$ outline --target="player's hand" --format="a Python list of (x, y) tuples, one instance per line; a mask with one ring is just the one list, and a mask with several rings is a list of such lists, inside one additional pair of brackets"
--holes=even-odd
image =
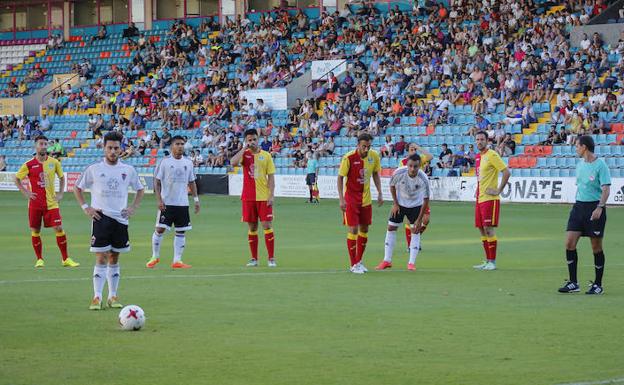
[(384, 202), (382, 194), (380, 193), (377, 198), (378, 206), (380, 207), (382, 206)]
[(340, 209), (344, 212), (346, 211), (346, 201), (345, 203), (344, 199), (340, 199), (339, 204)]
[(199, 214), (200, 210), (200, 204), (199, 202), (195, 202), (195, 208), (194, 210), (195, 214)]
[(37, 196), (37, 194), (31, 191), (26, 190), (26, 191), (23, 192), (23, 195), (29, 200), (35, 200)]
[(161, 200), (160, 200), (157, 202), (158, 208), (161, 212), (164, 212), (166, 208), (164, 202)]
[(270, 196), (267, 200), (267, 206), (273, 206), (274, 198), (275, 197)]
[(59, 202), (63, 199), (64, 193), (62, 192), (57, 192), (55, 198), (57, 202)]
[(490, 195), (497, 196), (501, 193), (500, 192), (498, 189), (491, 188), (487, 188), (486, 190), (486, 194)]
[(136, 208), (132, 205), (126, 208), (121, 211), (121, 216), (124, 218), (128, 218), (134, 215), (136, 210)]
[(400, 210), (399, 206), (395, 203), (394, 203), (391, 209), (391, 213), (393, 216), (397, 214), (398, 214), (399, 210)]
[(101, 215), (101, 211), (93, 208), (92, 207), (88, 207), (84, 209), (85, 214), (92, 218), (96, 220), (100, 220), (101, 218), (100, 213)]
[(598, 207), (592, 212), (590, 220), (592, 221), (597, 220), (601, 217), (603, 210), (603, 208), (602, 207)]

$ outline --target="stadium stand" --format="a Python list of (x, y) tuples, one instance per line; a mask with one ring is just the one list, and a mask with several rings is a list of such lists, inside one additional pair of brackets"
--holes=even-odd
[[(46, 81), (51, 74), (79, 73), (84, 80), (80, 86), (57, 90), (43, 103), (48, 122), (42, 127), (40, 117), (2, 119), (0, 155), (7, 155), (7, 171), (13, 171), (30, 156), (31, 144), (26, 139), (41, 131), (62, 144), (66, 155), (62, 160), (65, 171), (80, 171), (100, 156), (99, 139), (105, 130), (116, 129), (126, 132), (125, 159), (143, 173), (151, 173), (165, 143), (173, 134), (189, 137), (188, 150), (200, 173), (220, 174), (240, 171), (229, 167), (227, 160), (240, 144), (235, 138), (250, 126), (261, 130), (261, 144), (274, 155), (278, 174), (303, 174), (307, 151), (320, 152), (320, 175), (336, 175), (341, 156), (354, 147), (357, 133), (366, 130), (376, 136), (373, 145), (385, 154), (381, 167), (391, 169), (399, 164), (396, 142), (415, 142), (434, 155), (429, 172), (431, 176), (472, 175), (470, 145), (477, 130), (487, 131), (492, 147), (502, 154), (516, 177), (572, 177), (576, 163), (572, 138), (584, 133), (594, 135), (598, 155), (606, 157), (613, 176), (621, 178), (624, 161), (624, 97), (621, 93), (624, 40), (616, 47), (603, 44), (599, 35), (584, 38), (579, 47), (571, 47), (568, 37), (570, 27), (586, 23), (595, 10), (585, 2), (526, 2), (525, 8), (513, 0), (495, 1), (492, 7), (471, 1), (461, 7), (449, 7), (447, 1), (411, 10), (404, 3), (349, 5), (333, 14), (318, 13), (318, 9), (256, 13), (220, 25), (210, 18), (155, 22), (153, 29), (129, 38), (110, 28), (105, 38), (93, 40), (96, 31), (76, 29), (69, 42), (30, 57), (1, 78), (1, 84), (21, 84), (33, 70), (42, 72)], [(310, 61), (345, 57), (349, 65), (346, 73), (310, 85), (309, 97), (290, 110), (272, 111), (252, 100), (244, 101), (238, 94), (247, 89), (284, 87), (310, 67)], [(444, 143), (453, 154), (441, 154)], [(26, 92), (38, 88), (33, 84)]]

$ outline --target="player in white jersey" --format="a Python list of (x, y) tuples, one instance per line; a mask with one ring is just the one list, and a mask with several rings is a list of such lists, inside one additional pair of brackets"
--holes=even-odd
[(409, 260), (407, 269), (411, 271), (416, 270), (415, 262), (420, 248), (420, 234), (423, 228), (423, 218), (429, 206), (430, 188), (428, 177), (420, 168), (421, 159), (418, 154), (412, 154), (408, 158), (406, 167), (399, 168), (394, 172), (390, 182), (390, 190), (393, 200), (393, 206), (390, 214), (385, 241), (385, 252), (384, 259), (375, 269), (382, 270), (392, 267), (392, 260), (397, 228), (402, 225), (405, 216), (408, 220), (411, 228), (411, 240), (409, 250)]
[(182, 262), (182, 256), (185, 246), (185, 231), (192, 229), (189, 212), (188, 190), (190, 190), (195, 202), (195, 214), (199, 213), (200, 207), (192, 161), (184, 156), (185, 139), (180, 136), (176, 136), (171, 139), (170, 149), (172, 155), (161, 160), (155, 169), (154, 178), (154, 190), (159, 210), (157, 216), (156, 228), (152, 236), (152, 258), (146, 263), (146, 268), (153, 268), (160, 262), (160, 249), (164, 232), (175, 225), (174, 250), (172, 268), (177, 269), (193, 267)]
[[(119, 254), (130, 251), (130, 245), (128, 233), (128, 218), (134, 214), (138, 207), (144, 194), (144, 188), (134, 167), (120, 162), (121, 144), (123, 137), (119, 131), (108, 132), (104, 137), (104, 159), (87, 167), (78, 180), (74, 188), (76, 199), (86, 215), (92, 218), (92, 234), (90, 251), (95, 253), (96, 259), (93, 276), (94, 297), (89, 308), (91, 310), (100, 310), (104, 308), (102, 297), (103, 288), (106, 281), (108, 282), (108, 306), (114, 308), (120, 308), (124, 306), (118, 300), (117, 293), (120, 277)], [(136, 193), (133, 203), (128, 207), (128, 189), (133, 189)], [(91, 194), (91, 204), (85, 203), (83, 191), (90, 188)]]

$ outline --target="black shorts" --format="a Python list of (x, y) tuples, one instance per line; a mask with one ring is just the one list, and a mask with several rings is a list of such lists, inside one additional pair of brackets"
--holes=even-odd
[(415, 223), (419, 215), (421, 210), (421, 206), (410, 208), (399, 206), (399, 210), (397, 214), (391, 215), (389, 219), (389, 225), (399, 225), (403, 223), (404, 217), (408, 217), (407, 218), (410, 224)]
[(192, 229), (189, 212), (189, 206), (172, 206), (166, 205), (164, 211), (158, 211), (158, 215), (157, 220), (156, 227), (163, 228), (170, 230), (172, 226), (175, 226), (175, 229), (179, 231), (186, 231)]
[(130, 247), (128, 231), (128, 225), (120, 223), (116, 220), (100, 213), (101, 217), (99, 220), (93, 220), (92, 225), (92, 234), (90, 252), (103, 252), (112, 251), (122, 253), (130, 251)]
[(599, 202), (576, 202), (573, 206), (569, 216), (567, 227), (567, 231), (581, 232), (581, 236), (595, 238), (603, 238), (604, 234), (607, 216), (606, 213), (606, 206), (602, 211), (601, 217), (597, 220), (593, 221), (591, 219), (592, 212), (596, 209)]
[(316, 174), (314, 173), (310, 173), (306, 175), (306, 185), (311, 186), (313, 186), (316, 182)]

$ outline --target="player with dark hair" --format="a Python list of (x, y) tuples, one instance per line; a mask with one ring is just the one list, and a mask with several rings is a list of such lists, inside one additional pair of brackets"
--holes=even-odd
[[(413, 142), (408, 144), (408, 152), (407, 157), (401, 160), (401, 166), (406, 167), (407, 163), (410, 156), (418, 152), (420, 159), (420, 169), (424, 170), (427, 164), (433, 159), (433, 155), (425, 149), (417, 144)], [(428, 204), (423, 215), (422, 223), (420, 230), (421, 236), (425, 231), (430, 221), (430, 216), (431, 214), (429, 205)], [(412, 226), (406, 222), (405, 227), (405, 233), (408, 249), (409, 253), (411, 243), (412, 235)]]
[(172, 268), (176, 269), (191, 268), (192, 266), (183, 262), (182, 257), (186, 242), (185, 232), (192, 229), (189, 211), (188, 189), (191, 191), (195, 204), (195, 214), (199, 214), (200, 206), (192, 160), (184, 156), (185, 137), (180, 136), (174, 136), (170, 143), (171, 156), (163, 158), (155, 168), (154, 177), (154, 190), (158, 207), (157, 222), (155, 226), (155, 231), (152, 236), (152, 256), (145, 266), (153, 269), (160, 260), (160, 249), (164, 232), (175, 226), (174, 249)]
[(350, 261), (350, 271), (356, 274), (362, 274), (368, 271), (362, 263), (363, 256), (368, 238), (368, 229), (372, 222), (372, 202), (370, 188), (370, 180), (372, 176), (378, 193), (377, 200), (380, 207), (383, 203), (380, 174), (381, 164), (379, 155), (376, 151), (371, 150), (372, 136), (366, 132), (358, 136), (357, 148), (343, 156), (339, 170), (337, 181), (337, 186), (340, 203), (340, 207), (344, 214), (344, 224), (348, 227), (347, 244)]
[[(29, 200), (28, 211), (29, 226), (31, 230), (31, 239), (36, 258), (35, 267), (41, 268), (45, 265), (42, 253), (42, 245), (40, 234), (42, 220), (45, 228), (53, 227), (56, 234), (57, 245), (61, 253), (63, 267), (76, 267), (80, 265), (68, 257), (66, 236), (62, 226), (62, 218), (60, 213), (59, 204), (63, 197), (65, 186), (65, 179), (61, 164), (57, 159), (47, 155), (48, 139), (41, 134), (34, 139), (35, 147), (35, 156), (30, 160), (24, 163), (16, 173), (14, 182), (18, 189)], [(26, 189), (22, 184), (22, 180), (28, 176), (31, 190)], [(55, 178), (59, 177), (59, 191), (55, 192)]]
[(610, 194), (611, 179), (608, 167), (603, 159), (599, 159), (594, 153), (595, 145), (591, 136), (582, 136), (576, 139), (576, 153), (581, 159), (576, 168), (576, 183), (577, 187), (576, 198), (568, 219), (566, 241), (566, 260), (570, 279), (558, 291), (562, 293), (572, 293), (580, 291), (577, 278), (577, 269), (578, 257), (576, 248), (580, 237), (589, 237), (594, 257), (595, 278), (586, 294), (603, 294), (602, 279), (604, 271), (605, 259), (602, 242), (607, 219), (606, 210), (606, 203)]
[[(102, 297), (103, 287), (107, 280), (109, 289), (107, 305), (112, 308), (120, 308), (124, 306), (118, 301), (117, 292), (120, 278), (119, 255), (130, 251), (130, 244), (128, 232), (128, 220), (138, 208), (144, 194), (144, 188), (134, 167), (123, 163), (119, 159), (121, 151), (122, 134), (117, 131), (110, 131), (104, 137), (104, 159), (87, 167), (77, 181), (74, 191), (77, 201), (87, 216), (92, 219), (92, 234), (90, 251), (95, 253), (96, 259), (93, 275), (94, 296), (89, 307), (90, 310), (100, 310), (104, 308)], [(128, 207), (128, 189), (136, 191), (134, 202)], [(87, 189), (91, 190), (91, 204), (86, 203), (83, 193)]]
[[(478, 270), (490, 271), (496, 269), (497, 243), (497, 238), (494, 229), (498, 226), (500, 210), (500, 195), (509, 180), (510, 172), (498, 153), (488, 148), (488, 138), (487, 133), (480, 131), (475, 135), (476, 145), (479, 152), (476, 156), (475, 161), (475, 165), (477, 180), (475, 215), (475, 225), (479, 230), (481, 234), (481, 239), (485, 252), (486, 260), (480, 264), (472, 267)], [(499, 173), (502, 173), (502, 179), (499, 186), (498, 179)]]
[(409, 250), (409, 261), (406, 269), (412, 271), (416, 270), (415, 262), (420, 248), (420, 236), (423, 219), (429, 205), (430, 193), (430, 187), (428, 177), (420, 168), (421, 158), (419, 154), (413, 152), (408, 158), (407, 166), (395, 170), (390, 181), (390, 190), (393, 201), (393, 206), (391, 210), (385, 240), (385, 248), (384, 259), (375, 269), (382, 270), (392, 267), (392, 261), (393, 251), (396, 239), (396, 231), (403, 222), (405, 217), (407, 217), (411, 233), (411, 240)]
[(243, 185), (241, 197), (242, 205), (242, 221), (248, 223), (248, 238), (251, 254), (251, 260), (247, 263), (248, 267), (258, 267), (258, 219), (264, 230), (265, 243), (268, 255), (268, 267), (277, 267), (274, 255), (274, 232), (272, 227), (275, 178), (274, 180), (275, 168), (271, 155), (258, 146), (258, 132), (254, 129), (247, 129), (244, 134), (244, 147), (232, 157), (230, 164), (235, 167), (241, 165), (243, 169)]

